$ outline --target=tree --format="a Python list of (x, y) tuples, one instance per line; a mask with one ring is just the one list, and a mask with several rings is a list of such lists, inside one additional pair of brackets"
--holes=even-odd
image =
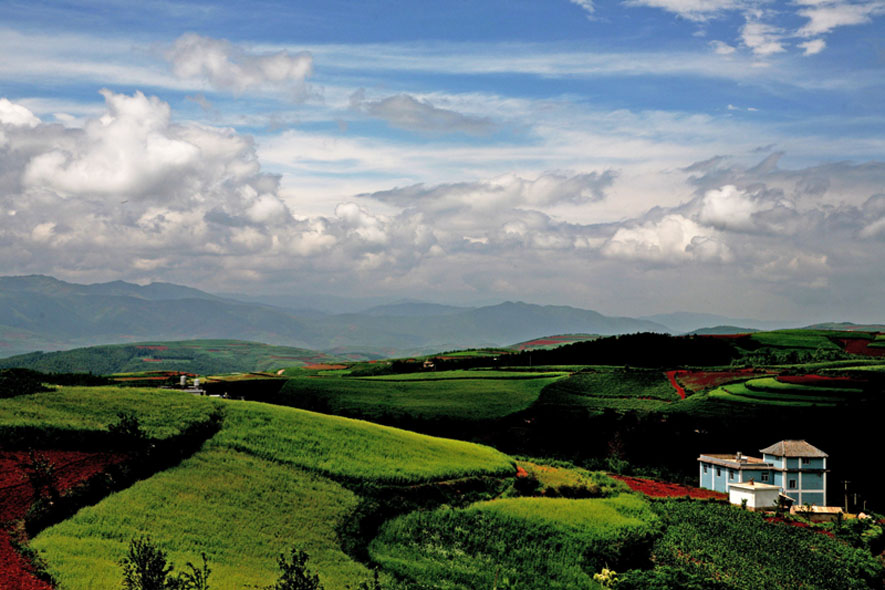
[(129, 550), (121, 561), (123, 569), (123, 590), (169, 590), (169, 577), (173, 569), (173, 565), (168, 562), (166, 554), (148, 536), (130, 540)]
[(25, 472), (27, 478), (32, 487), (33, 491), (34, 499), (38, 500), (46, 494), (49, 498), (50, 502), (54, 502), (58, 498), (59, 494), (58, 483), (55, 464), (47, 457), (44, 454), (31, 449), (28, 455), (28, 460), (21, 463), (20, 466)]
[(280, 575), (279, 579), (272, 585), (264, 590), (324, 590), (317, 575), (313, 573), (307, 568), (308, 555), (305, 551), (292, 547), (289, 560), (282, 553), (278, 560)]

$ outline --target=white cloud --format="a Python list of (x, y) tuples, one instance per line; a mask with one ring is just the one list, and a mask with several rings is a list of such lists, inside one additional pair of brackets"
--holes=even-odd
[(808, 37), (815, 36), (827, 33), (838, 27), (864, 24), (871, 22), (874, 16), (885, 14), (885, 3), (881, 0), (875, 0), (864, 2), (852, 2), (841, 0), (798, 0), (798, 3), (806, 6), (798, 11), (799, 15), (808, 19), (807, 23), (799, 29), (798, 35)]
[(704, 227), (691, 219), (674, 213), (657, 220), (652, 220), (619, 228), (602, 248), (602, 254), (615, 258), (671, 264), (678, 264), (689, 260), (710, 261), (729, 261), (732, 257), (729, 248), (717, 238), (716, 231), (708, 227)]
[(786, 51), (782, 42), (783, 32), (780, 28), (764, 23), (748, 19), (741, 31), (741, 37), (742, 41), (755, 55), (762, 56), (766, 56)]
[(164, 54), (176, 76), (185, 79), (204, 79), (216, 88), (241, 92), (247, 89), (264, 85), (290, 85), (303, 91), (302, 84), (312, 71), (313, 59), (310, 53), (302, 52), (292, 55), (285, 49), (271, 54), (251, 54), (223, 39), (215, 39), (188, 32), (178, 38)]
[(689, 20), (698, 21), (704, 21), (719, 16), (725, 12), (743, 8), (748, 3), (741, 0), (627, 0), (626, 4), (633, 6), (643, 6), (659, 8), (676, 14)]
[(804, 50), (804, 55), (808, 56), (817, 54), (823, 51), (826, 47), (826, 42), (822, 39), (815, 39), (800, 43), (798, 46)]
[(40, 119), (35, 116), (30, 110), (23, 106), (12, 102), (5, 98), (0, 98), (0, 124), (6, 125), (34, 127), (40, 123)]
[(736, 52), (736, 48), (721, 41), (714, 40), (709, 42), (709, 44), (717, 55), (731, 55)]
[(475, 117), (433, 105), (429, 100), (422, 100), (404, 93), (373, 101), (366, 100), (365, 91), (361, 89), (350, 96), (350, 107), (354, 110), (382, 119), (394, 126), (402, 129), (442, 133), (461, 132), (473, 135), (485, 135), (491, 133), (495, 127), (489, 118)]
[(595, 11), (595, 9), (593, 0), (570, 0), (570, 2), (578, 6), (584, 10), (587, 14), (590, 19)]

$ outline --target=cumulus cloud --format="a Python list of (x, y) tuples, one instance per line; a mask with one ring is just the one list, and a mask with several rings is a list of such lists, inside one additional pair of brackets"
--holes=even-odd
[(12, 102), (5, 98), (0, 98), (0, 124), (14, 126), (25, 126), (33, 128), (40, 123), (40, 119), (35, 116), (30, 110), (23, 106)]
[(181, 35), (163, 54), (176, 77), (186, 79), (203, 79), (215, 88), (240, 92), (247, 89), (267, 85), (291, 87), (302, 93), (304, 80), (312, 73), (313, 61), (312, 55), (305, 51), (294, 54), (284, 51), (268, 54), (253, 54), (223, 39), (216, 39), (192, 33)]
[(712, 228), (702, 226), (692, 219), (673, 213), (658, 219), (619, 228), (602, 248), (602, 253), (607, 256), (624, 259), (673, 264), (677, 264), (689, 260), (712, 261), (727, 261), (732, 258), (728, 246), (721, 242)]
[(450, 133), (459, 132), (471, 135), (486, 135), (494, 131), (495, 125), (487, 117), (474, 117), (448, 109), (437, 107), (427, 100), (420, 100), (408, 94), (398, 94), (374, 101), (367, 100), (363, 88), (350, 95), (350, 107), (369, 116), (379, 118), (398, 128), (408, 130), (441, 133)]

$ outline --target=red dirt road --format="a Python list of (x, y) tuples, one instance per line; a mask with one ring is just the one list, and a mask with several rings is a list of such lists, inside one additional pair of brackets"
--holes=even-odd
[(673, 370), (666, 372), (666, 375), (679, 396), (684, 400), (686, 396), (686, 392), (684, 388), (676, 381), (676, 377), (677, 373), (681, 373), (682, 371)]

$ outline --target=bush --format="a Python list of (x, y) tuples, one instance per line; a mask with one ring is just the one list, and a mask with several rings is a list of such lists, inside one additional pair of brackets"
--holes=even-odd
[(124, 590), (209, 590), (208, 579), (210, 571), (205, 553), (201, 554), (203, 565), (199, 569), (190, 562), (186, 564), (190, 571), (173, 574), (174, 567), (172, 563), (168, 561), (166, 553), (160, 548), (147, 536), (130, 540), (128, 554), (120, 561), (123, 568), (123, 581), (122, 586)]
[(285, 554), (281, 554), (278, 560), (280, 575), (279, 579), (273, 585), (269, 586), (264, 590), (324, 590), (317, 575), (313, 573), (307, 568), (308, 554), (304, 551), (293, 547), (289, 559), (286, 558)]
[(172, 565), (168, 562), (166, 554), (148, 536), (130, 540), (129, 550), (121, 562), (123, 569), (123, 582), (122, 586), (124, 590), (167, 590), (177, 587), (169, 584), (169, 577), (173, 569)]

